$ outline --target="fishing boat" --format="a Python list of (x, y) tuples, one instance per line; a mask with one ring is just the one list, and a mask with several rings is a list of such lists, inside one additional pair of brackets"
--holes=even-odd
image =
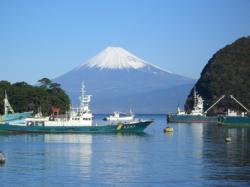
[(250, 116), (248, 116), (246, 115), (250, 113), (250, 110), (239, 101), (232, 95), (229, 96), (238, 103), (246, 112), (241, 112), (240, 114), (236, 112), (228, 110), (229, 111), (227, 115), (222, 115), (218, 117), (217, 122), (218, 125), (228, 127), (250, 127)]
[(218, 117), (217, 121), (218, 125), (222, 126), (231, 127), (250, 127), (250, 117), (248, 116), (243, 116), (245, 115), (239, 116), (241, 115), (237, 115), (233, 116), (218, 116)]
[(21, 133), (105, 133), (128, 132), (143, 132), (145, 128), (151, 124), (154, 120), (149, 120), (135, 119), (131, 121), (121, 122), (106, 124), (93, 124), (93, 116), (90, 107), (91, 95), (86, 95), (85, 88), (84, 84), (82, 84), (81, 91), (79, 99), (80, 99), (80, 108), (72, 108), (71, 106), (70, 112), (66, 113), (66, 115), (58, 115), (58, 114), (45, 117), (38, 115), (34, 117), (27, 118), (24, 120), (19, 120), (6, 123), (0, 124), (0, 132)]
[(250, 127), (250, 117), (248, 116), (219, 116), (217, 121), (218, 125), (230, 127)]
[(225, 95), (224, 95), (217, 100), (214, 104), (205, 111), (204, 110), (203, 105), (204, 101), (200, 95), (194, 90), (193, 94), (194, 100), (194, 105), (193, 109), (190, 113), (184, 112), (186, 111), (181, 111), (179, 107), (177, 109), (177, 113), (173, 114), (172, 113), (168, 114), (167, 115), (167, 122), (170, 123), (216, 123), (217, 121), (217, 116), (207, 116), (207, 112), (213, 108), (217, 103), (225, 97)]
[(115, 112), (111, 115), (106, 117), (103, 119), (104, 121), (119, 122), (133, 121), (135, 118), (134, 114), (133, 114), (131, 110), (129, 114), (127, 114), (119, 112)]
[(19, 113), (15, 113), (13, 109), (8, 100), (8, 97), (6, 92), (5, 90), (4, 105), (4, 115), (0, 115), (0, 122), (4, 122), (20, 119), (30, 117), (33, 113), (32, 111)]

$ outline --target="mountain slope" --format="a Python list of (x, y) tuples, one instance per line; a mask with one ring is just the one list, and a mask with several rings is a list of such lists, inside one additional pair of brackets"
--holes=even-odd
[[(93, 111), (100, 113), (112, 112), (116, 108), (120, 108), (125, 110), (129, 110), (126, 99), (152, 92), (156, 92), (159, 90), (165, 90), (176, 86), (193, 84), (194, 80), (168, 72), (141, 59), (129, 52), (119, 47), (109, 47), (83, 64), (54, 80), (62, 85), (62, 86), (70, 96), (74, 105), (76, 105), (81, 81), (85, 82), (87, 90), (93, 97)], [(136, 100), (134, 99), (130, 107), (131, 108), (137, 107), (139, 112), (146, 110), (140, 106), (145, 100)], [(168, 101), (168, 94), (157, 97)], [(160, 112), (160, 110), (155, 107), (151, 111)], [(155, 103), (161, 102), (160, 100)]]
[[(207, 107), (216, 100), (224, 94), (228, 95), (232, 94), (245, 105), (250, 108), (250, 49), (250, 37), (244, 37), (239, 39), (215, 53), (203, 70), (200, 78), (195, 85), (196, 89), (200, 94), (206, 101), (207, 105), (204, 107)], [(242, 110), (235, 102), (228, 98), (227, 98), (211, 111), (215, 113), (219, 112), (223, 112), (229, 108), (236, 110)], [(190, 109), (193, 104), (192, 94), (190, 94), (186, 101), (186, 109)]]
[[(131, 108), (135, 113), (141, 113), (150, 114), (154, 113), (159, 114), (163, 114), (169, 112), (175, 112), (178, 105), (182, 107), (188, 94), (193, 86), (193, 84), (186, 84), (188, 85), (183, 85), (164, 89), (152, 91), (144, 93), (134, 94), (122, 96), (122, 100), (120, 95), (107, 95), (100, 97), (96, 97), (96, 99), (93, 99), (92, 105), (93, 105), (95, 109), (94, 112), (99, 113), (104, 113), (108, 106), (110, 112), (116, 110), (124, 112), (128, 112)], [(110, 104), (110, 100), (115, 100), (115, 103)]]

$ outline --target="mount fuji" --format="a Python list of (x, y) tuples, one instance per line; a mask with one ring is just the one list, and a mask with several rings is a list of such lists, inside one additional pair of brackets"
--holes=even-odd
[(108, 47), (85, 63), (80, 65), (72, 70), (54, 79), (55, 82), (60, 83), (62, 87), (69, 95), (73, 105), (78, 105), (78, 99), (81, 82), (84, 81), (86, 87), (87, 93), (93, 95), (91, 107), (94, 113), (110, 113), (116, 110), (125, 112), (131, 109), (137, 113), (163, 113), (175, 110), (178, 105), (183, 105), (186, 97), (193, 86), (195, 80), (179, 75), (175, 74), (149, 63), (120, 47)]

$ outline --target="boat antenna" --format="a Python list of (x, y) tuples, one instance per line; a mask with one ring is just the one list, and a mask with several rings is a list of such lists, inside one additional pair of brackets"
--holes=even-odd
[(90, 109), (89, 104), (91, 100), (91, 95), (86, 95), (85, 86), (84, 82), (82, 80), (82, 84), (81, 87), (79, 101), (80, 99), (80, 111), (81, 113), (90, 112)]
[(194, 87), (193, 95), (194, 101), (194, 106), (198, 105), (197, 104), (197, 100), (196, 87)]
[(133, 115), (132, 109), (130, 108), (129, 114), (132, 115)]

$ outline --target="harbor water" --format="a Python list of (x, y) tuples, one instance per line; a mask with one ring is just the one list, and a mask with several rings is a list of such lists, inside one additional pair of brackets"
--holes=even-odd
[[(250, 186), (250, 128), (227, 128), (219, 127), (215, 124), (171, 124), (171, 127), (175, 130), (171, 133), (163, 133), (163, 130), (166, 126), (166, 115), (140, 115), (141, 118), (154, 118), (155, 122), (145, 130), (144, 134), (31, 134), (9, 135), (0, 135), (0, 150), (5, 154), (6, 160), (5, 164), (0, 165), (0, 186), (72, 186), (183, 186)], [(104, 116), (96, 115), (98, 124)], [(224, 141), (228, 137), (232, 138), (230, 142)]]

